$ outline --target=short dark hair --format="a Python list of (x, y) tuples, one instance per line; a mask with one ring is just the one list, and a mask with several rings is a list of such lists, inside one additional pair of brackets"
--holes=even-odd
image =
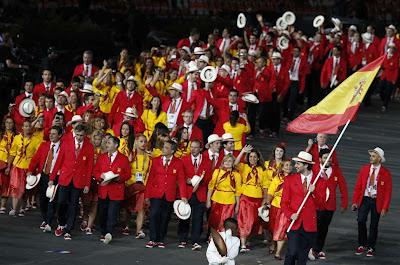
[(331, 151), (327, 148), (322, 148), (319, 152), (319, 156), (321, 159), (324, 154), (329, 154), (330, 152)]
[(86, 126), (83, 124), (81, 123), (77, 125), (74, 129), (74, 131), (79, 132), (86, 131)]
[(173, 141), (172, 140), (168, 140), (164, 142), (163, 145), (168, 143), (169, 144), (173, 147), (172, 148), (173, 152), (175, 152), (177, 148), (177, 144)]
[(50, 130), (56, 130), (58, 134), (58, 135), (62, 135), (63, 133), (63, 129), (59, 126), (56, 125), (52, 126)]
[(53, 119), (57, 116), (62, 116), (65, 121), (65, 116), (63, 112), (59, 111), (60, 112), (56, 112), (53, 117)]
[(197, 28), (192, 28), (190, 31), (190, 35), (193, 36), (193, 35), (200, 34)]
[(111, 139), (116, 145), (117, 143), (117, 149), (119, 147), (120, 143), (120, 139), (119, 138), (114, 136), (111, 136), (107, 139)]
[(202, 147), (203, 149), (203, 144), (201, 140), (197, 139), (195, 139), (190, 142), (192, 143), (198, 143), (201, 149)]
[(237, 90), (232, 88), (233, 89), (230, 89), (229, 93), (233, 92), (237, 94), (238, 96), (239, 92)]

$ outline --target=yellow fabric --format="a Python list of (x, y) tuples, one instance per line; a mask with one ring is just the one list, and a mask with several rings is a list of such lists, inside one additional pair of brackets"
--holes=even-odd
[(163, 81), (158, 81), (155, 83), (155, 87), (158, 94), (164, 96), (166, 96), (168, 94), (168, 90), (165, 82), (162, 80)]
[(166, 61), (165, 57), (161, 57), (153, 56), (152, 58), (156, 66), (161, 67), (159, 68), (165, 69), (166, 67)]
[(251, 178), (248, 182), (247, 179), (248, 175), (252, 172), (252, 167), (251, 167), (247, 164), (240, 163), (238, 166), (238, 169), (241, 175), (241, 191), (240, 189), (241, 194), (245, 195), (252, 198), (263, 198), (263, 189), (268, 189), (269, 183), (266, 172), (261, 167), (257, 167), (258, 176), (258, 180), (256, 183), (256, 179), (255, 175), (251, 174)]
[(8, 132), (6, 132), (3, 137), (0, 141), (0, 160), (4, 162), (7, 162), (8, 155), (11, 148), (13, 138), (13, 134)]
[[(284, 179), (279, 176), (275, 176), (272, 181), (268, 189), (268, 195), (271, 195), (273, 198), (271, 202), (271, 205), (276, 207), (279, 208), (280, 208), (282, 193), (283, 189), (281, 184), (283, 183)], [(280, 186), (279, 190), (277, 190), (279, 186)]]
[(264, 165), (266, 169), (267, 182), (270, 183), (271, 183), (273, 178), (275, 177), (276, 173), (277, 170), (281, 168), (282, 164), (283, 163), (277, 163), (273, 166), (270, 166), (270, 161), (266, 161), (264, 164)]
[(223, 128), (226, 134), (227, 133), (231, 133), (233, 137), (236, 141), (235, 143), (234, 150), (240, 150), (243, 148), (242, 144), (242, 140), (243, 134), (247, 134), (250, 133), (251, 128), (241, 123), (237, 123), (236, 126), (232, 126), (229, 121), (223, 124)]
[(128, 145), (128, 141), (125, 138), (119, 137), (120, 143), (118, 150), (120, 152), (129, 158), (130, 153)]
[(44, 136), (44, 130), (40, 130), (33, 132), (32, 136), (38, 139), (39, 140), (41, 141), (39, 142), (43, 142)]
[(159, 122), (160, 122), (167, 126), (167, 114), (163, 111), (162, 110), (157, 118), (155, 113), (148, 109), (143, 111), (141, 118), (145, 126), (146, 131), (145, 129), (144, 135), (148, 138), (146, 139), (149, 140), (154, 130), (155, 125)]
[(98, 93), (101, 95), (100, 98), (99, 106), (100, 110), (104, 113), (110, 113), (111, 109), (116, 97), (121, 90), (116, 86), (115, 85), (109, 86), (108, 86), (103, 83), (98, 83), (98, 79), (96, 77), (93, 81), (93, 91), (95, 94)]
[(180, 145), (174, 154), (175, 157), (180, 158), (181, 158), (190, 154), (190, 146), (191, 142), (189, 141), (190, 142), (181, 143)]
[(208, 189), (214, 192), (211, 198), (212, 201), (222, 204), (235, 204), (235, 196), (240, 196), (240, 190), (241, 178), (239, 173), (234, 171), (230, 173), (233, 178), (235, 183), (235, 187), (232, 187), (229, 175), (221, 181), (221, 177), (225, 174), (226, 171), (222, 169), (216, 169), (213, 173), (211, 181), (209, 182)]
[(136, 182), (136, 173), (142, 173), (143, 175), (143, 183), (146, 184), (149, 171), (151, 167), (151, 159), (150, 155), (146, 154), (142, 155), (143, 154), (134, 156), (134, 160), (131, 164), (131, 178), (124, 183), (128, 186), (131, 185)]
[(13, 165), (21, 169), (27, 169), (29, 165), (30, 161), (36, 152), (38, 148), (42, 141), (40, 138), (32, 136), (29, 138), (25, 138), (20, 134), (16, 136), (15, 135), (10, 151), (10, 156), (14, 156)]
[(151, 154), (151, 157), (154, 158), (158, 157), (162, 155), (162, 150), (158, 148), (154, 148)]

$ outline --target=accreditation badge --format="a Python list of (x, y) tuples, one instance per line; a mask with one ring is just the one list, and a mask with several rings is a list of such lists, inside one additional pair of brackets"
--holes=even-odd
[(381, 181), (381, 186), (383, 186), (384, 185), (384, 181)]
[(118, 174), (119, 173), (121, 172), (121, 168), (118, 167), (117, 170)]
[(173, 169), (173, 174), (176, 174), (177, 171), (175, 170), (177, 169)]
[(86, 161), (87, 157), (86, 159), (86, 156), (83, 156), (83, 160)]
[(339, 181), (338, 180), (338, 178), (336, 177), (334, 177), (335, 182)]
[(135, 178), (136, 182), (143, 182), (143, 173), (139, 172), (138, 171), (135, 175)]

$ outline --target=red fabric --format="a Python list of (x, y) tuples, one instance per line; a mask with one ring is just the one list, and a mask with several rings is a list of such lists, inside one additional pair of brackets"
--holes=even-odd
[[(377, 191), (376, 204), (377, 212), (380, 213), (384, 209), (388, 212), (390, 204), (392, 191), (392, 177), (390, 171), (381, 165), (380, 169), (378, 173), (377, 182)], [(353, 194), (352, 204), (356, 204), (360, 206), (363, 198), (368, 181), (370, 169), (370, 164), (368, 164), (363, 166), (359, 172)]]
[[(296, 230), (303, 226), (304, 230), (308, 232), (317, 232), (317, 219), (316, 215), (317, 207), (322, 207), (325, 201), (325, 194), (326, 184), (323, 179), (318, 179), (315, 190), (309, 197), (306, 202), (297, 219), (292, 227), (292, 230)], [(286, 216), (289, 220), (292, 214), (296, 213), (306, 195), (303, 191), (302, 186), (301, 175), (298, 173), (286, 176), (283, 186), (283, 192), (281, 202), (281, 208)], [(310, 183), (314, 183), (313, 182), (316, 176), (314, 174)]]
[[(336, 189), (338, 186), (341, 194), (340, 207), (347, 209), (348, 205), (348, 191), (346, 181), (342, 173), (341, 169), (337, 166), (332, 166), (332, 173), (330, 177), (326, 180), (327, 188), (329, 188), (330, 195), (328, 199), (320, 210), (324, 210), (335, 211), (336, 209)], [(316, 176), (319, 173), (320, 167), (320, 162), (313, 167), (313, 171)]]
[[(386, 37), (382, 38), (382, 39), (380, 43), (379, 49), (380, 55), (382, 55), (386, 53), (385, 48), (387, 40), (387, 37)], [(396, 47), (396, 50), (397, 52), (400, 48), (400, 40), (398, 39), (394, 36), (393, 39), (393, 43), (394, 43)]]
[(377, 47), (372, 43), (367, 49), (364, 44), (362, 53), (363, 52), (362, 56), (365, 57), (367, 64), (371, 63), (373, 61), (379, 57), (379, 52)]
[(276, 241), (287, 240), (287, 236), (286, 232), (288, 227), (290, 223), (290, 219), (287, 218), (281, 208), (277, 208), (273, 206), (272, 206), (270, 210), (270, 214), (273, 207), (275, 212), (273, 217), (270, 216), (270, 221), (271, 223), (271, 218), (273, 218), (273, 226), (271, 231), (273, 240)]
[[(333, 56), (327, 59), (324, 64), (322, 69), (320, 79), (321, 85), (324, 89), (325, 88), (329, 86), (333, 68), (333, 61), (334, 63)], [(338, 83), (339, 84), (346, 79), (347, 75), (347, 65), (346, 61), (343, 56), (340, 59), (337, 70), (337, 75), (336, 79)]]
[(189, 48), (190, 48), (191, 44), (190, 46), (190, 42), (189, 38), (183, 38), (185, 39), (180, 39), (177, 44), (177, 48), (181, 48), (185, 46)]
[(119, 123), (123, 120), (123, 116), (122, 112), (125, 112), (127, 107), (135, 107), (137, 111), (139, 118), (142, 114), (143, 110), (143, 97), (136, 92), (133, 95), (131, 99), (128, 99), (128, 97), (126, 91), (124, 91), (119, 93), (116, 97), (108, 117), (108, 121), (110, 126), (112, 126), (117, 123)]
[(192, 127), (192, 132), (190, 136), (190, 141), (197, 140), (201, 140), (199, 141), (203, 142), (203, 135), (201, 129), (197, 127), (197, 126), (193, 124)]
[[(218, 169), (220, 166), (222, 162), (224, 156), (219, 155), (218, 158), (218, 160), (216, 164), (213, 169)], [(207, 157), (210, 161), (211, 163), (212, 161), (212, 156), (211, 158), (208, 152), (208, 151), (209, 150), (204, 150), (206, 151), (203, 151), (202, 155)], [(213, 173), (214, 172), (210, 173), (213, 174)], [(211, 166), (212, 168), (212, 165)]]
[(55, 83), (51, 83), (49, 93), (46, 92), (46, 89), (44, 84), (43, 82), (38, 84), (37, 83), (34, 87), (33, 92), (33, 99), (36, 103), (37, 104), (39, 97), (42, 94), (48, 94), (52, 96), (54, 95)]
[(324, 47), (322, 43), (321, 41), (321, 43), (314, 45), (316, 46), (311, 45), (310, 52), (312, 54), (313, 58), (313, 60), (311, 64), (311, 70), (313, 70), (317, 71), (321, 70), (323, 64), (322, 64), (324, 56)]
[(273, 92), (275, 90), (278, 96), (281, 96), (283, 99), (286, 94), (290, 84), (290, 79), (288, 70), (282, 63), (280, 68), (279, 73), (276, 74), (274, 69), (274, 65), (272, 64), (271, 63), (270, 67), (273, 74), (272, 75), (271, 84)]
[[(208, 188), (208, 184), (211, 179), (211, 163), (207, 156), (202, 155), (201, 163), (198, 161), (196, 162), (199, 163), (197, 173), (193, 164), (191, 154), (182, 158), (182, 162), (184, 166), (185, 180), (191, 179), (195, 175), (201, 176), (204, 170), (205, 174), (204, 177), (199, 186), (196, 192), (197, 197), (200, 202), (206, 202)], [(193, 186), (190, 184), (186, 184), (186, 198), (189, 199), (192, 197)], [(197, 159), (200, 160), (199, 155)]]
[(233, 86), (233, 82), (229, 75), (225, 78), (221, 77), (223, 76), (218, 75), (216, 80), (214, 81), (212, 91), (215, 98), (227, 98), (229, 94), (229, 92), (232, 88)]
[[(315, 166), (314, 167), (318, 166), (319, 168), (319, 151), (318, 144), (316, 143), (314, 143), (311, 147), (309, 151), (308, 152), (312, 155), (313, 159), (313, 162), (315, 162)], [(337, 154), (335, 150), (332, 155), (332, 165), (340, 166), (339, 165), (339, 163), (337, 159)], [(330, 146), (328, 145), (329, 150), (331, 150), (332, 146)]]
[[(178, 184), (179, 194), (186, 194), (186, 186), (184, 173), (183, 169), (183, 165), (181, 160), (174, 157), (171, 160), (169, 165), (166, 170), (163, 164), (163, 155), (154, 159), (148, 178), (146, 186), (145, 194), (145, 198), (161, 198), (165, 195), (166, 200), (170, 202), (174, 201), (177, 197), (177, 191), (176, 187)], [(180, 197), (184, 198), (183, 196)]]
[(22, 100), (26, 99), (27, 98), (25, 92), (16, 97), (15, 101), (15, 105), (13, 108), (11, 113), (17, 128), (21, 128), (24, 121), (25, 121), (25, 117), (22, 116), (19, 112), (19, 106)]
[[(193, 106), (194, 110), (193, 124), (196, 124), (196, 122), (200, 115), (204, 104), (204, 102), (206, 99), (207, 95), (209, 92), (202, 89), (199, 89), (192, 92), (191, 100), (190, 100), (189, 104)], [(211, 104), (207, 102), (208, 104), (209, 105)], [(208, 109), (210, 106), (207, 106)]]
[(381, 80), (385, 80), (391, 82), (395, 84), (398, 78), (399, 72), (399, 58), (398, 53), (394, 54), (390, 59), (386, 55), (383, 61), (382, 66), (382, 71), (383, 69), (381, 76), (380, 75)]
[(272, 100), (272, 88), (271, 83), (273, 72), (271, 72), (271, 68), (269, 67), (264, 67), (262, 71), (258, 74), (255, 71), (254, 81), (253, 92), (257, 94), (260, 102), (271, 102)]
[(57, 160), (54, 166), (53, 170), (50, 175), (50, 180), (54, 181), (58, 172), (59, 172), (58, 184), (62, 186), (68, 186), (72, 180), (74, 187), (82, 190), (85, 186), (90, 187), (92, 172), (94, 156), (94, 148), (89, 139), (85, 138), (80, 151), (78, 157), (75, 156), (75, 141), (71, 133), (63, 137), (63, 141), (61, 145)]
[[(305, 88), (305, 85), (306, 77), (308, 73), (308, 68), (307, 57), (302, 56), (298, 58), (300, 59), (300, 60), (299, 71), (298, 69), (299, 73), (298, 75), (299, 79), (298, 81), (299, 83), (299, 93), (303, 93)], [(291, 66), (292, 68), (293, 57), (293, 55), (290, 59), (288, 66), (290, 70)]]
[(4, 173), (4, 169), (3, 168), (0, 172), (1, 182), (1, 190), (0, 188), (1, 194), (0, 192), (1, 197), (9, 197), (9, 193), (10, 189), (9, 190), (10, 180), (10, 176), (9, 176)]
[[(179, 126), (182, 126), (183, 124), (183, 119), (182, 115), (185, 110), (189, 110), (191, 105), (182, 98), (181, 99), (181, 106), (178, 115), (176, 124)], [(162, 110), (167, 113), (169, 108), (172, 103), (172, 99), (169, 97), (162, 97)], [(176, 107), (178, 107), (177, 105)]]
[(127, 187), (125, 187), (125, 200), (124, 202), (127, 208), (132, 212), (138, 212), (144, 209), (145, 207), (145, 197), (144, 195), (145, 191), (145, 187), (143, 184), (139, 183), (135, 183)]
[(26, 181), (26, 176), (27, 170), (23, 169), (14, 166), (11, 168), (10, 175), (9, 192), (8, 192), (10, 197), (15, 198), (21, 199), (25, 191)]
[(188, 102), (192, 102), (194, 100), (195, 94), (194, 92), (197, 91), (202, 90), (201, 87), (201, 80), (199, 79), (196, 80), (196, 85), (197, 89), (192, 88), (191, 92), (191, 96), (188, 101), (187, 99), (188, 89), (189, 84), (187, 79), (186, 79), (182, 85), (182, 92), (181, 96), (184, 100), (184, 101)]
[(218, 231), (222, 231), (224, 228), (223, 224), (226, 219), (229, 218), (233, 217), (234, 214), (235, 204), (221, 204), (214, 202), (212, 202), (209, 218), (208, 223), (209, 227), (211, 227), (217, 230)]
[(261, 224), (260, 218), (258, 215), (258, 208), (261, 207), (262, 202), (262, 198), (253, 198), (243, 195), (241, 195), (239, 203), (239, 209), (237, 218), (238, 222), (239, 233), (241, 237), (245, 237), (245, 238), (249, 237), (252, 231), (258, 231)]
[(239, 96), (246, 92), (251, 92), (254, 85), (254, 79), (255, 73), (254, 64), (250, 62), (248, 62), (244, 68), (239, 69), (237, 74), (233, 81), (234, 83), (233, 85), (235, 89), (239, 91)]
[(51, 146), (51, 141), (42, 142), (35, 154), (32, 158), (29, 165), (28, 170), (30, 172), (35, 173), (37, 174), (42, 172)]
[(111, 171), (115, 174), (119, 175), (119, 180), (108, 183), (110, 184), (103, 185), (99, 184), (98, 189), (98, 194), (100, 199), (106, 199), (107, 197), (111, 200), (124, 200), (125, 181), (131, 177), (131, 169), (128, 158), (124, 155), (122, 153), (118, 152), (113, 162), (110, 165), (110, 160), (107, 153), (101, 154), (98, 158), (93, 170), (93, 175), (99, 183), (102, 181), (101, 176), (104, 173)]
[[(83, 75), (84, 67), (84, 65), (82, 64), (77, 65), (74, 69), (74, 70), (72, 78), (82, 75)], [(88, 75), (92, 77), (94, 76), (94, 72), (95, 74), (99, 69), (98, 67), (92, 64), (92, 68), (91, 75)]]
[[(358, 44), (358, 47), (356, 48), (354, 54), (352, 51), (352, 43), (350, 42), (348, 42), (347, 48), (348, 60), (348, 64), (350, 69), (356, 68), (356, 67), (360, 66), (362, 62), (363, 52), (363, 45), (360, 41)], [(371, 44), (370, 46), (372, 46)]]

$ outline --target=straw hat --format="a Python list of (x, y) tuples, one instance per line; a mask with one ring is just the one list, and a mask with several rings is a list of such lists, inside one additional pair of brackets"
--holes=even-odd
[(368, 153), (375, 153), (379, 155), (381, 159), (381, 161), (383, 164), (386, 160), (384, 154), (384, 150), (379, 147), (376, 147), (376, 148), (369, 150), (368, 149)]
[(320, 15), (319, 15), (315, 17), (313, 21), (313, 27), (317, 28), (323, 25), (325, 19), (324, 16)]
[(242, 99), (243, 101), (255, 104), (258, 104), (259, 102), (258, 98), (253, 94), (249, 93), (245, 94), (242, 97)]
[(198, 55), (204, 55), (205, 53), (206, 52), (202, 49), (204, 48), (199, 47), (195, 47), (194, 50), (193, 54)]
[(105, 185), (112, 181), (114, 179), (118, 177), (120, 175), (115, 174), (111, 171), (106, 172), (104, 174), (104, 178), (102, 182), (101, 181), (101, 185)]
[(285, 12), (282, 16), (283, 20), (285, 21), (287, 25), (293, 25), (295, 23), (296, 19), (296, 17), (294, 13), (290, 11)]
[(83, 89), (80, 90), (80, 92), (85, 93), (93, 93), (93, 89), (92, 85), (86, 83), (86, 85), (85, 83)]
[(220, 67), (221, 70), (224, 70), (228, 73), (230, 73), (230, 69), (231, 70), (229, 66), (225, 64)]
[(32, 99), (29, 98), (23, 99), (19, 105), (19, 113), (24, 117), (29, 117), (34, 113), (36, 105), (34, 101)]
[(175, 90), (182, 93), (183, 89), (182, 90), (182, 85), (177, 83), (173, 83), (169, 88), (171, 90)]
[(201, 80), (207, 83), (214, 82), (216, 80), (217, 76), (217, 71), (215, 67), (209, 66), (205, 66), (200, 73), (200, 76)]
[(282, 59), (281, 53), (277, 52), (273, 52), (272, 55), (272, 59)]
[(237, 27), (240, 28), (240, 29), (245, 27), (246, 23), (246, 18), (244, 14), (242, 13), (240, 13), (237, 18)]
[(123, 111), (122, 114), (131, 118), (137, 118), (137, 115), (135, 113), (133, 108), (129, 107), (127, 107), (124, 113)]
[(208, 56), (205, 55), (201, 55), (198, 60), (201, 61), (202, 61), (208, 64), (209, 63), (209, 59)]
[(191, 208), (189, 204), (184, 202), (181, 200), (175, 200), (173, 204), (174, 211), (178, 218), (182, 220), (186, 220), (190, 217), (191, 213)]
[(49, 186), (48, 187), (46, 190), (46, 197), (50, 199), (49, 200), (51, 203), (55, 198), (58, 187), (58, 183), (57, 185), (53, 185)]
[(31, 175), (33, 174), (26, 176), (26, 189), (29, 189), (27, 190), (34, 188), (39, 183), (41, 176), (41, 174), (35, 175)]
[(206, 143), (205, 147), (208, 148), (210, 144), (217, 141), (221, 141), (223, 139), (221, 138), (216, 134), (211, 134), (207, 139), (207, 145)]
[(204, 176), (204, 174), (203, 174), (199, 176), (198, 175), (194, 175), (191, 179), (191, 183), (193, 187), (193, 192), (195, 192), (199, 186)]
[(314, 164), (313, 160), (312, 159), (312, 155), (309, 153), (304, 151), (300, 151), (297, 157), (296, 157), (292, 159), (293, 161), (305, 163), (310, 164)]
[(372, 43), (373, 41), (373, 37), (371, 33), (367, 32), (366, 32), (362, 34), (361, 35), (361, 36), (364, 42), (367, 43)]
[(258, 215), (263, 221), (268, 222), (269, 222), (269, 209), (267, 207), (263, 206), (262, 206), (258, 208)]

